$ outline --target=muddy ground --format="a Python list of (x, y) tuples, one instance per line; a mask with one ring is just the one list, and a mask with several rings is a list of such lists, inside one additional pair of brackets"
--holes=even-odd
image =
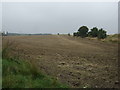
[(63, 83), (67, 84), (71, 87), (75, 87), (76, 88), (80, 87), (105, 88), (114, 88), (118, 87), (118, 72), (117, 74), (118, 66), (118, 45), (114, 43), (101, 42), (101, 41), (96, 40), (92, 40), (62, 35), (42, 35), (38, 36), (10, 36), (4, 37), (3, 43), (6, 39), (8, 39), (17, 43), (16, 48), (17, 49), (13, 51), (15, 52), (19, 52), (19, 56), (24, 59), (28, 60), (35, 64), (40, 70), (40, 71), (56, 78)]

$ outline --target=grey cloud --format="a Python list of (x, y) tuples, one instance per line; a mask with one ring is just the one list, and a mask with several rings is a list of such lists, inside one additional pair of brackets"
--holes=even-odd
[(101, 2), (103, 3), (97, 2), (89, 2), (85, 3), (79, 2), (78, 3), (74, 2), (75, 3), (67, 2), (58, 2), (60, 3), (54, 2), (49, 2), (41, 3), (43, 2), (35, 3), (16, 3), (10, 2), (12, 3), (3, 3), (3, 8), (2, 6), (3, 13), (2, 11), (3, 18), (2, 16), (3, 22), (3, 30), (6, 30), (10, 32), (27, 33), (58, 33), (56, 32), (63, 33), (71, 33), (77, 30), (80, 26), (85, 25), (91, 28), (95, 26), (99, 28), (101, 28), (106, 29), (109, 34), (117, 33), (118, 31), (118, 11), (117, 3), (113, 2)]

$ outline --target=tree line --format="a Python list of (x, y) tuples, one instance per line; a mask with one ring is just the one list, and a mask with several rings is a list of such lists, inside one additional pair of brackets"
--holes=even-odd
[[(92, 29), (90, 29), (90, 31), (89, 31), (89, 28), (87, 26), (81, 26), (78, 30), (78, 31), (73, 33), (73, 36), (81, 37), (84, 38), (84, 37), (97, 37), (98, 39), (103, 39), (107, 37), (107, 34), (106, 34), (107, 32), (101, 28), (101, 29), (98, 29), (97, 27), (93, 27)], [(89, 32), (88, 31), (89, 31)]]

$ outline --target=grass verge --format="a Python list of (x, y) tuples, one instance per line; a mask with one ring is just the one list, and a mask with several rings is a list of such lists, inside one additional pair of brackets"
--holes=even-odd
[(2, 75), (3, 73), (2, 87), (5, 88), (67, 88), (67, 86), (62, 84), (56, 80), (56, 79), (43, 74), (34, 69), (29, 63), (22, 60), (17, 61), (12, 59), (4, 59), (2, 63), (3, 67), (2, 65), (3, 69), (3, 71)]

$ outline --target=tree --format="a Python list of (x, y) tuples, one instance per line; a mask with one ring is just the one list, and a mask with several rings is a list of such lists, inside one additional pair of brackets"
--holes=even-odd
[(68, 33), (68, 36), (70, 36), (70, 33)]
[(106, 31), (101, 28), (98, 32), (98, 39), (103, 39), (107, 37)]
[(98, 28), (97, 27), (93, 27), (89, 33), (88, 34), (89, 36), (96, 37), (98, 36)]
[(88, 30), (87, 26), (83, 26), (79, 28), (78, 31), (78, 36), (81, 36), (83, 39), (83, 37), (87, 37), (88, 36), (88, 32), (89, 28)]
[(74, 36), (78, 36), (78, 32), (74, 32), (73, 35)]
[(88, 30), (87, 26), (83, 26), (79, 28), (77, 33), (76, 31), (75, 33), (74, 31), (73, 36), (77, 36), (78, 37), (79, 36), (83, 38), (89, 36), (93, 37), (97, 37), (99, 39), (103, 39), (107, 37), (106, 31), (101, 28), (101, 29), (96, 28), (98, 27), (93, 27), (90, 32), (88, 32), (89, 28)]

